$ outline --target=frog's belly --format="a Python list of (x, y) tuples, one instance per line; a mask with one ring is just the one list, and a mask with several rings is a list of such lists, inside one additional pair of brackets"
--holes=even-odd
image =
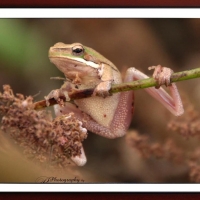
[(120, 94), (115, 94), (113, 95), (105, 98), (94, 96), (96, 97), (92, 97), (83, 99), (76, 100), (75, 102), (79, 107), (79, 109), (91, 116), (96, 122), (104, 126), (109, 127), (114, 117), (115, 112), (117, 108), (120, 96)]

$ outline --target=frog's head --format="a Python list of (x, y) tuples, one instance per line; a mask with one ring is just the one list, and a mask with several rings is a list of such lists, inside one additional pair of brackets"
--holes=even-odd
[(89, 53), (87, 52), (87, 48), (85, 47), (81, 44), (80, 43), (66, 44), (59, 42), (60, 43), (56, 43), (54, 46), (50, 48), (49, 53), (49, 57), (51, 62), (53, 63), (64, 73), (68, 67), (73, 67), (82, 66), (80, 67), (86, 66), (91, 67), (97, 69), (99, 68), (99, 65), (96, 63), (92, 61), (88, 61), (86, 58), (85, 60), (86, 54), (88, 58)]
[(97, 72), (100, 67), (99, 64), (92, 60), (91, 48), (88, 48), (79, 43), (67, 44), (66, 44), (59, 42), (54, 45), (54, 46), (50, 48), (49, 53), (49, 58), (51, 62), (55, 64), (60, 71), (62, 71), (67, 78), (74, 79), (77, 74), (81, 77), (85, 76), (86, 77), (90, 76), (93, 79), (98, 77), (98, 73)]

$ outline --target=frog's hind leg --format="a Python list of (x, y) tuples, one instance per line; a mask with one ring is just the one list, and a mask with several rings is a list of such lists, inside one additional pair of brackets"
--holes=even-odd
[[(159, 85), (164, 84), (169, 88), (171, 95), (171, 97), (162, 87), (158, 88), (150, 87), (152, 88), (146, 88), (145, 91), (146, 91), (152, 96), (165, 106), (170, 112), (176, 116), (178, 116), (182, 115), (184, 111), (181, 99), (177, 88), (175, 83), (170, 83), (170, 79), (171, 75), (174, 72), (169, 68), (163, 67), (159, 65), (158, 66), (154, 66), (149, 68), (150, 69), (155, 69), (153, 76), (158, 83)], [(148, 78), (150, 78), (149, 77), (140, 71), (135, 68), (132, 67), (127, 70), (126, 76), (124, 81), (127, 82)]]

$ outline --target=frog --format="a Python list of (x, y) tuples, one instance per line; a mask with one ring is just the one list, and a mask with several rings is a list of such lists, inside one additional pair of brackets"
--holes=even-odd
[[(60, 89), (54, 90), (46, 97), (45, 96), (47, 103), (50, 98), (58, 99), (60, 94), (64, 94), (67, 100), (68, 101), (70, 100), (68, 93), (69, 91), (81, 89), (85, 89), (93, 87), (94, 91), (91, 97), (87, 98), (77, 99), (72, 103), (71, 102), (65, 102), (64, 106), (57, 104), (54, 107), (56, 116), (58, 116), (72, 112), (74, 113), (75, 117), (83, 123), (83, 127), (89, 131), (99, 135), (110, 139), (114, 139), (125, 135), (131, 123), (134, 110), (134, 95), (133, 91), (127, 91), (110, 95), (109, 90), (113, 84), (119, 84), (125, 82), (129, 82), (142, 79), (149, 78), (147, 75), (134, 67), (128, 68), (123, 79), (121, 73), (113, 63), (95, 50), (80, 43), (66, 44), (58, 41), (54, 46), (50, 47), (48, 56), (51, 62), (64, 74), (66, 81)], [(170, 112), (176, 116), (181, 116), (184, 112), (183, 106), (179, 92), (175, 83), (170, 83), (170, 78), (173, 73), (172, 69), (158, 65), (156, 66), (152, 66), (148, 69), (154, 69), (153, 78), (158, 82), (158, 86), (144, 89), (152, 96), (167, 108)], [(81, 147), (81, 155), (71, 157), (71, 160), (79, 166), (82, 166), (86, 164), (87, 160), (83, 147)], [(170, 94), (160, 86), (164, 84), (169, 88)]]

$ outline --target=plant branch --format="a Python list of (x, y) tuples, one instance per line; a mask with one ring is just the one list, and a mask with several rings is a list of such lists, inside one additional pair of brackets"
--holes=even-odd
[[(158, 84), (154, 78), (146, 78), (148, 79), (143, 79), (131, 82), (126, 83), (116, 84), (112, 85), (112, 86), (109, 92), (110, 94), (114, 94), (114, 93), (127, 91), (134, 90), (143, 89), (145, 88), (158, 86)], [(174, 82), (182, 81), (196, 78), (200, 77), (200, 68), (196, 68), (196, 69), (189, 70), (175, 73), (172, 74), (171, 79), (171, 83)], [(87, 88), (89, 89), (79, 90), (74, 90), (73, 92), (69, 92), (69, 98), (72, 100), (90, 97), (93, 94), (94, 88)], [(47, 101), (43, 100), (34, 103), (34, 109), (38, 110), (46, 107), (46, 102)], [(57, 101), (53, 98), (51, 99), (49, 99), (49, 106), (51, 106), (57, 104)], [(64, 101), (66, 101), (66, 98), (63, 96), (58, 97)]]

